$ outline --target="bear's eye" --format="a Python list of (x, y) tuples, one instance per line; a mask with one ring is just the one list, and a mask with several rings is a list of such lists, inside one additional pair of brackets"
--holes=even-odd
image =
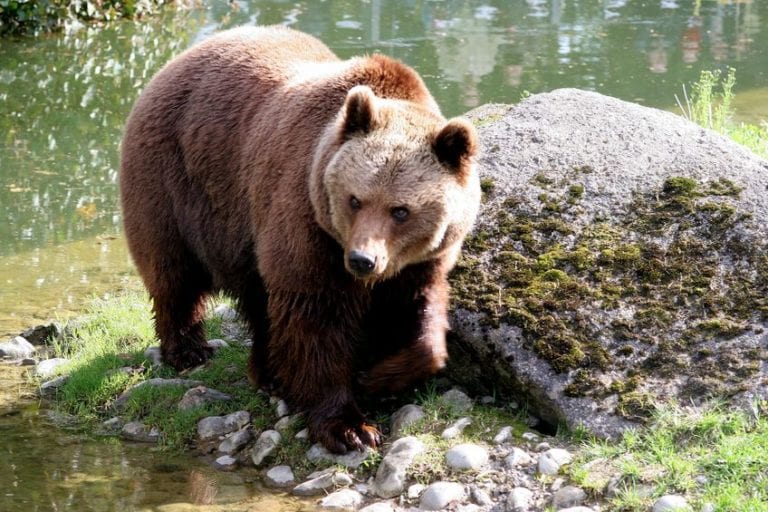
[(410, 212), (406, 207), (396, 207), (392, 208), (390, 212), (392, 217), (395, 221), (400, 223), (404, 222), (408, 219)]
[(360, 209), (362, 205), (360, 200), (354, 196), (350, 196), (349, 203), (351, 208), (355, 211)]

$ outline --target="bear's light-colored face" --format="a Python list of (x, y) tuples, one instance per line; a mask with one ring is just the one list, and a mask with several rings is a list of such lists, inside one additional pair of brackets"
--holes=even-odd
[(407, 103), (377, 98), (367, 87), (357, 87), (350, 92), (340, 118), (343, 142), (324, 170), (323, 183), (327, 195), (332, 233), (344, 248), (346, 269), (357, 278), (370, 283), (394, 276), (404, 267), (433, 258), (447, 252), (457, 253), (458, 247), (474, 221), (478, 209), (480, 196), (479, 181), (472, 160), (476, 145), (473, 127), (463, 120), (446, 121), (433, 113)]

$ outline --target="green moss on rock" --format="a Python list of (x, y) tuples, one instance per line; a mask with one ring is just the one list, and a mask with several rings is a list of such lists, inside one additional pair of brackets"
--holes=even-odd
[[(484, 313), (484, 319), (491, 327), (504, 323), (521, 328), (532, 349), (558, 372), (572, 372), (566, 393), (576, 396), (605, 391), (593, 372), (605, 368), (622, 369), (622, 360), (631, 359), (637, 372), (610, 388), (621, 396), (617, 412), (628, 417), (644, 417), (649, 409), (639, 387), (645, 376), (681, 374), (691, 366), (689, 346), (707, 341), (725, 341), (746, 331), (751, 321), (768, 317), (768, 258), (764, 247), (757, 249), (744, 241), (740, 227), (751, 218), (738, 212), (734, 201), (742, 190), (726, 178), (702, 183), (689, 177), (669, 177), (655, 190), (635, 194), (624, 213), (581, 227), (574, 223), (580, 214), (572, 199), (583, 197), (584, 187), (542, 172), (533, 177), (532, 184), (546, 189), (533, 203), (517, 195), (496, 203), (495, 223), (484, 226), (468, 238), (463, 254), (453, 274), (454, 304), (460, 308)], [(635, 314), (620, 321), (595, 322), (595, 317), (621, 307)], [(636, 343), (643, 343), (647, 350), (635, 350)], [(701, 361), (717, 360), (712, 354)], [(742, 370), (731, 368), (729, 376)], [(738, 268), (758, 269), (751, 273)], [(725, 266), (725, 261), (741, 264)]]

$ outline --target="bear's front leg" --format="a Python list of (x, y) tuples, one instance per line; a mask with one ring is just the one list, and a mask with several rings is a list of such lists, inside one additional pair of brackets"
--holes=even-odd
[(271, 338), (269, 361), (270, 368), (280, 385), (286, 400), (293, 405), (306, 410), (310, 439), (323, 444), (330, 452), (343, 453), (353, 449), (362, 450), (367, 446), (376, 448), (381, 442), (380, 434), (376, 427), (366, 422), (352, 395), (352, 365), (353, 341), (358, 334), (363, 305), (356, 303), (355, 294), (324, 293), (302, 294), (271, 291), (268, 304)]
[(374, 299), (366, 326), (370, 347), (373, 352), (377, 352), (372, 366), (360, 379), (361, 387), (369, 393), (397, 392), (435, 373), (445, 365), (447, 354), (445, 337), (449, 326), (447, 313), (450, 289), (445, 272), (439, 262), (427, 262), (404, 269), (396, 278), (381, 284), (374, 292)]

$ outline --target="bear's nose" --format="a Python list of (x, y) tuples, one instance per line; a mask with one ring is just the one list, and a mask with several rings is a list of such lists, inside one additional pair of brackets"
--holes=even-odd
[(375, 257), (362, 251), (353, 250), (349, 253), (348, 260), (349, 267), (356, 273), (360, 275), (367, 275), (375, 268)]

